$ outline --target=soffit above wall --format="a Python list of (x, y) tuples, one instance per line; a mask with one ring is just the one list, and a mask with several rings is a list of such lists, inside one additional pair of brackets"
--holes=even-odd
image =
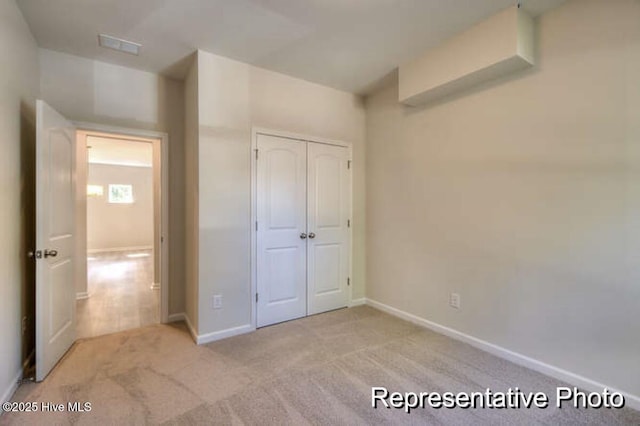
[[(81, 0), (17, 0), (20, 7), (40, 47), (162, 74), (181, 79), (185, 76), (189, 57), (195, 49), (199, 49), (292, 76), (354, 93), (366, 94), (401, 63), (411, 59), (455, 34), (514, 4), (514, 0), (235, 0), (134, 0), (103, 0), (96, 2)], [(98, 32), (142, 43), (141, 56), (133, 56), (98, 47), (97, 38)], [(524, 8), (534, 16), (560, 4), (565, 0), (523, 0)]]

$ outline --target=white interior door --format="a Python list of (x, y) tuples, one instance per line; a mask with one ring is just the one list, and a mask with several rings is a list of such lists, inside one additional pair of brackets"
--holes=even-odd
[(257, 326), (259, 327), (305, 316), (307, 300), (306, 291), (306, 144), (285, 138), (263, 135), (258, 135), (257, 146), (259, 154), (257, 164), (257, 292)]
[(43, 101), (37, 100), (36, 176), (36, 239), (37, 249), (34, 254), (36, 258), (36, 381), (42, 381), (75, 341), (75, 305), (74, 250), (75, 176), (75, 130), (69, 122)]
[(350, 173), (348, 169), (348, 151), (345, 147), (315, 143), (308, 143), (308, 194), (308, 260), (307, 264), (308, 294), (308, 315), (314, 314), (348, 306), (348, 291), (350, 243), (348, 222), (350, 218)]

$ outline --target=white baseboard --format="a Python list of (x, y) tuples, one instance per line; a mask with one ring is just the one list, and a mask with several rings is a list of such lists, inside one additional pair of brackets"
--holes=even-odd
[(88, 249), (86, 253), (90, 254), (108, 252), (132, 251), (145, 250), (152, 250), (154, 246), (150, 245), (151, 246), (136, 246), (118, 247), (106, 248)]
[(198, 335), (190, 320), (189, 316), (185, 313), (183, 313), (183, 318), (195, 343), (198, 344)]
[(167, 319), (167, 323), (170, 323), (184, 321), (186, 322), (186, 315), (183, 311), (182, 313), (173, 314), (169, 315)]
[(537, 360), (499, 346), (425, 319), (374, 300), (366, 299), (366, 304), (382, 311), (452, 338), (469, 344), (484, 351), (517, 364), (578, 387), (587, 391), (601, 393), (605, 387), (611, 391), (621, 393), (625, 398), (626, 406), (640, 411), (640, 397), (617, 389), (571, 372)]
[(201, 335), (198, 335), (196, 341), (198, 345), (204, 344), (227, 338), (255, 331), (255, 328), (250, 324), (232, 328), (214, 332)]
[(184, 320), (185, 321), (193, 339), (197, 345), (201, 345), (230, 337), (255, 331), (255, 327), (249, 324), (237, 327), (200, 335), (196, 331), (191, 322), (188, 315), (184, 312), (179, 314), (173, 314), (169, 316), (169, 322), (172, 322)]
[(77, 292), (76, 295), (76, 300), (80, 300), (87, 299), (91, 296), (90, 295), (88, 292)]
[[(10, 401), (10, 400), (19, 386), (19, 382), (23, 376), (23, 369), (20, 369), (15, 376), (11, 383), (9, 383), (8, 387), (3, 393), (0, 399), (0, 404)], [(2, 414), (4, 410), (0, 410), (0, 417)]]
[(351, 302), (349, 306), (352, 307), (364, 305), (366, 304), (367, 300), (366, 298), (360, 298), (358, 299), (352, 299)]
[(160, 289), (160, 283), (155, 283), (155, 282), (151, 284), (150, 289), (154, 290), (159, 289)]

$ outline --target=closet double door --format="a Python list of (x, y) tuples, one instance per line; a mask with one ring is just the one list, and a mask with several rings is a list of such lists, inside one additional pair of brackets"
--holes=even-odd
[(256, 275), (257, 285), (257, 326), (260, 327), (348, 306), (350, 239), (350, 186), (349, 153), (346, 147), (259, 134), (257, 138), (258, 151), (256, 193), (257, 221), (256, 243), (257, 253)]

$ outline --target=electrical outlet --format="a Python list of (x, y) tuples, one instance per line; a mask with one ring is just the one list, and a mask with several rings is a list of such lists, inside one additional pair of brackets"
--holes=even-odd
[(26, 316), (25, 315), (22, 319), (22, 335), (25, 335), (27, 330), (27, 322), (28, 320)]
[(221, 309), (222, 307), (222, 295), (214, 295), (213, 298), (213, 308), (216, 309)]
[(459, 309), (460, 307), (460, 295), (457, 293), (450, 293), (449, 303), (452, 308)]

